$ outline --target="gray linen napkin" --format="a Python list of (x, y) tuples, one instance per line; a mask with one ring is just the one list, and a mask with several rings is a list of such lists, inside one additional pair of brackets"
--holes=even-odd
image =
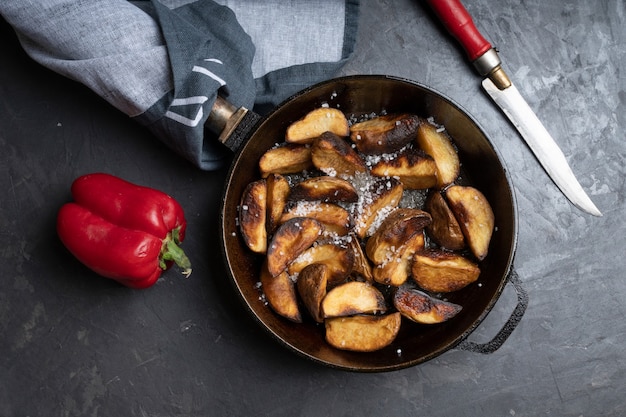
[(203, 126), (218, 92), (236, 106), (254, 107), (259, 111), (275, 105), (300, 89), (333, 76), (351, 54), (355, 40), (359, 0), (303, 0), (255, 2), (251, 0), (157, 0), (129, 2), (124, 0), (1, 0), (0, 13), (13, 26), (24, 49), (34, 60), (55, 71), (86, 85), (111, 104), (149, 129), (175, 151), (202, 169), (218, 169), (225, 161), (229, 152), (212, 137), (205, 138)]

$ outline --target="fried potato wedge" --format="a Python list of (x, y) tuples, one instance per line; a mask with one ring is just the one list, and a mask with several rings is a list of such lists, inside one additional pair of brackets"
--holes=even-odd
[(290, 185), (288, 180), (280, 174), (272, 173), (266, 178), (267, 188), (267, 212), (266, 227), (268, 232), (272, 233), (278, 225), (282, 216), (284, 210), (286, 206), (290, 192)]
[(330, 132), (326, 132), (315, 138), (311, 146), (311, 156), (314, 166), (326, 174), (334, 176), (353, 176), (358, 172), (367, 172), (367, 167), (364, 161), (350, 145), (345, 139)]
[(392, 178), (388, 179), (380, 179), (367, 186), (369, 190), (362, 194), (363, 198), (360, 197), (354, 209), (353, 216), (353, 230), (358, 237), (362, 239), (366, 237), (377, 218), (380, 213), (398, 206), (402, 198), (404, 189), (402, 183), (395, 179)]
[(414, 280), (422, 289), (432, 292), (450, 292), (459, 290), (476, 281), (481, 273), (478, 265), (461, 255), (451, 252), (435, 249), (428, 249), (414, 254), (411, 270), (412, 276)]
[(443, 247), (452, 250), (462, 250), (465, 246), (465, 238), (458, 221), (440, 192), (436, 191), (428, 196), (425, 205), (425, 210), (431, 213), (432, 221), (427, 227), (427, 231), (434, 242)]
[(382, 177), (397, 177), (403, 184), (405, 189), (427, 189), (437, 185), (437, 166), (433, 158), (420, 150), (409, 148), (389, 158), (384, 158), (373, 165), (370, 171), (372, 175)]
[(387, 261), (373, 267), (373, 277), (376, 282), (385, 285), (399, 286), (405, 283), (411, 274), (413, 257), (415, 253), (424, 249), (425, 245), (425, 240), (423, 231), (412, 236), (403, 244), (394, 250), (389, 252)]
[(437, 178), (439, 189), (454, 182), (460, 173), (460, 161), (457, 153), (450, 139), (446, 133), (431, 123), (426, 122), (419, 125), (417, 135), (417, 143), (422, 150), (433, 158), (437, 167)]
[(337, 109), (328, 107), (321, 107), (310, 112), (301, 119), (293, 123), (287, 128), (285, 138), (286, 142), (304, 144), (311, 143), (313, 139), (328, 131), (340, 136), (346, 137), (350, 134), (348, 121), (343, 112)]
[(267, 150), (259, 160), (259, 168), (262, 178), (266, 178), (270, 173), (285, 174), (299, 173), (304, 170), (312, 168), (311, 150), (310, 146), (294, 144), (289, 144)]
[(282, 224), (278, 227), (268, 246), (267, 253), (267, 267), (269, 272), (272, 276), (276, 276), (286, 270), (287, 266), (314, 243), (321, 234), (323, 229), (322, 224), (314, 219), (302, 217), (300, 218), (293, 218)]
[(401, 321), (401, 315), (398, 311), (390, 314), (382, 316), (377, 316), (363, 315), (348, 317), (338, 317), (325, 320), (326, 340), (330, 345), (338, 349), (361, 352), (372, 352), (383, 348), (391, 344), (395, 339), (400, 329)]
[(320, 264), (310, 264), (301, 271), (296, 282), (296, 287), (304, 306), (314, 320), (321, 324), (324, 320), (321, 304), (327, 293), (327, 286), (329, 271), (328, 265)]
[(415, 138), (419, 124), (421, 124), (421, 120), (418, 116), (409, 114), (390, 114), (377, 117), (361, 122), (353, 124), (350, 128), (350, 138), (360, 152), (367, 154), (375, 154), (392, 153), (400, 149), (409, 143)]
[(358, 239), (355, 235), (351, 235), (348, 246), (352, 252), (354, 256), (353, 272), (357, 274), (363, 278), (368, 282), (373, 283), (373, 278), (372, 267), (368, 260)]
[(378, 228), (367, 241), (365, 249), (365, 253), (374, 264), (378, 265), (388, 261), (391, 253), (397, 250), (409, 240), (414, 235), (422, 232), (424, 228), (430, 224), (431, 220), (430, 214), (423, 210), (411, 208), (397, 208), (388, 215)]
[(325, 318), (348, 316), (359, 314), (367, 314), (382, 313), (386, 312), (387, 306), (383, 294), (375, 287), (370, 283), (358, 281), (352, 281), (336, 286), (328, 291), (322, 302), (322, 311)]
[(245, 243), (253, 252), (260, 253), (265, 253), (267, 250), (267, 233), (266, 226), (267, 204), (267, 185), (265, 180), (261, 179), (250, 183), (246, 187), (241, 197), (239, 209), (239, 227)]
[(456, 185), (446, 189), (445, 194), (451, 210), (458, 222), (470, 249), (474, 255), (478, 260), (482, 260), (487, 256), (495, 222), (494, 214), (490, 205), (486, 198), (480, 191), (473, 187)]
[(350, 228), (351, 217), (349, 212), (345, 209), (337, 204), (320, 202), (308, 202), (300, 201), (294, 205), (288, 206), (281, 218), (280, 222), (283, 223), (293, 218), (300, 217), (307, 217), (315, 219), (323, 224), (325, 233), (334, 233), (340, 236), (346, 235)]
[(393, 298), (393, 303), (396, 309), (405, 317), (415, 322), (423, 324), (433, 324), (445, 322), (458, 314), (463, 309), (460, 305), (442, 300), (436, 298), (417, 289), (404, 285), (397, 288)]
[(291, 199), (297, 201), (301, 200), (308, 201), (339, 202), (352, 203), (358, 201), (358, 195), (353, 185), (347, 180), (331, 176), (320, 176), (307, 179), (300, 182), (293, 187), (291, 191)]
[(273, 277), (267, 268), (267, 264), (264, 264), (260, 274), (260, 279), (263, 292), (268, 303), (273, 310), (278, 314), (294, 322), (301, 323), (302, 317), (299, 310), (295, 284), (285, 271)]
[(328, 267), (327, 276), (327, 280), (329, 285), (335, 284), (342, 281), (351, 273), (354, 262), (354, 254), (348, 247), (342, 246), (331, 242), (314, 245), (302, 252), (288, 267), (288, 271), (290, 275), (298, 274), (309, 265), (314, 263), (323, 264)]

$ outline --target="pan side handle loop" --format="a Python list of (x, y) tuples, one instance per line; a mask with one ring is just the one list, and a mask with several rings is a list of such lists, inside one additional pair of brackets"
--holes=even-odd
[(522, 284), (516, 271), (511, 269), (507, 280), (513, 285), (517, 295), (517, 305), (507, 321), (496, 335), (489, 342), (483, 343), (472, 342), (465, 339), (456, 347), (459, 349), (477, 353), (488, 354), (493, 353), (501, 347), (517, 326), (521, 320), (525, 312), (528, 305), (528, 295)]

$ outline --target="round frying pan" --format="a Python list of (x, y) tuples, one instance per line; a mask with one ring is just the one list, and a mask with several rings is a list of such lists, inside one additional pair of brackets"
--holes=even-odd
[[(284, 102), (264, 118), (244, 110), (220, 112), (219, 107), (211, 117), (212, 129), (222, 131), (221, 140), (236, 152), (227, 177), (221, 212), (221, 236), (227, 269), (233, 284), (243, 303), (262, 328), (289, 349), (311, 360), (330, 367), (363, 372), (387, 371), (409, 367), (429, 360), (454, 347), (486, 353), (496, 350), (514, 329), (525, 311), (526, 295), (512, 267), (517, 237), (517, 217), (515, 200), (510, 179), (498, 153), (474, 119), (449, 99), (421, 84), (400, 78), (366, 75), (333, 79), (302, 91)], [(278, 142), (282, 142), (287, 126), (321, 105), (340, 108), (347, 116), (382, 112), (393, 113), (405, 112), (433, 118), (439, 124), (443, 124), (457, 146), (462, 166), (462, 180), (481, 190), (492, 206), (495, 216), (495, 228), (488, 255), (480, 264), (482, 272), (477, 282), (459, 291), (447, 295), (449, 300), (463, 306), (463, 310), (451, 320), (438, 325), (420, 325), (404, 319), (396, 340), (384, 349), (369, 354), (335, 349), (325, 342), (323, 326), (313, 322), (293, 323), (275, 314), (263, 300), (258, 286), (261, 258), (246, 247), (239, 233), (237, 221), (239, 201), (246, 185), (259, 178), (258, 161), (262, 154)], [(494, 339), (482, 345), (466, 340), (491, 310), (508, 282), (512, 283), (517, 292), (518, 302), (513, 312)]]

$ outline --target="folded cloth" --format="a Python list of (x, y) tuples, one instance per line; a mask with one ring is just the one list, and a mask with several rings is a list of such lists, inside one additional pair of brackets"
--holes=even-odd
[(212, 137), (205, 137), (203, 126), (218, 93), (236, 106), (255, 107), (258, 111), (277, 104), (304, 87), (333, 76), (350, 55), (355, 42), (358, 0), (303, 0), (254, 2), (250, 0), (158, 0), (129, 2), (124, 0), (4, 0), (0, 4), (0, 13), (13, 26), (24, 49), (34, 60), (57, 72), (84, 84), (117, 108), (147, 127), (170, 147), (202, 169), (210, 170), (221, 167), (230, 153)]

